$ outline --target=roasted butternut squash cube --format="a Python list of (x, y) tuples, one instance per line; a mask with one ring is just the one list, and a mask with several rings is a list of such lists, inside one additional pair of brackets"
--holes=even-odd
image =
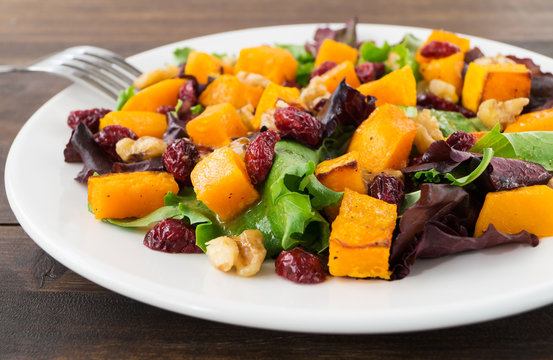
[(100, 121), (99, 128), (100, 130), (109, 125), (120, 125), (128, 128), (134, 132), (138, 137), (147, 136), (162, 138), (163, 135), (167, 127), (167, 123), (166, 116), (155, 112), (139, 111), (114, 111), (105, 115)]
[(237, 109), (249, 104), (256, 107), (263, 91), (263, 88), (250, 86), (243, 83), (235, 76), (231, 75), (221, 75), (211, 82), (201, 94), (198, 100), (198, 102), (204, 106), (214, 105), (224, 103), (229, 103)]
[(476, 113), (481, 102), (490, 99), (495, 99), (498, 101), (505, 101), (522, 97), (528, 97), (530, 93), (531, 81), (531, 73), (523, 64), (496, 64), (480, 65), (473, 62), (470, 63), (465, 76), (464, 84), (462, 94), (462, 103), (464, 107)]
[(208, 78), (217, 76), (223, 74), (233, 74), (233, 68), (215, 56), (205, 53), (192, 50), (187, 59), (185, 69), (185, 74), (194, 76), (198, 82), (204, 84), (208, 82)]
[(281, 86), (286, 80), (291, 81), (295, 80), (298, 63), (288, 50), (281, 48), (264, 45), (256, 47), (242, 49), (234, 69), (236, 74), (241, 71), (252, 72), (263, 76)]
[(392, 72), (377, 80), (366, 83), (358, 87), (358, 90), (364, 95), (371, 95), (377, 98), (376, 105), (379, 106), (386, 103), (403, 106), (416, 106), (416, 80), (410, 66), (407, 65), (402, 68)]
[(255, 130), (259, 130), (261, 122), (261, 118), (263, 114), (268, 110), (275, 107), (276, 102), (280, 99), (288, 103), (299, 103), (300, 93), (298, 89), (294, 87), (286, 87), (278, 85), (274, 83), (270, 83), (264, 90), (262, 94), (256, 109), (254, 119), (253, 117), (252, 125)]
[(354, 88), (356, 88), (361, 84), (357, 75), (356, 74), (354, 66), (351, 61), (348, 60), (341, 63), (330, 70), (321, 75), (321, 77), (327, 89), (330, 93), (334, 92), (339, 83), (345, 78), (347, 84)]
[(251, 205), (259, 199), (259, 194), (255, 189), (251, 183), (244, 162), (234, 151), (229, 148), (220, 148), (215, 151), (200, 161), (194, 168), (191, 174), (191, 180), (198, 200), (200, 200), (210, 209), (217, 214), (222, 221), (230, 220), (244, 211)]
[(347, 188), (365, 194), (366, 192), (366, 188), (364, 183), (361, 169), (357, 158), (359, 154), (355, 152), (349, 152), (337, 158), (324, 161), (318, 164), (315, 171), (315, 174), (317, 178), (323, 185), (332, 190), (338, 192), (343, 192)]
[(404, 112), (394, 105), (385, 104), (376, 108), (369, 117), (357, 128), (352, 137), (348, 150), (349, 152), (356, 151), (359, 153), (358, 161), (362, 168), (372, 173), (377, 173), (387, 169), (400, 169), (406, 166), (408, 159), (417, 130), (417, 125), (410, 119), (406, 116)]
[(210, 147), (221, 147), (227, 145), (231, 142), (231, 138), (244, 136), (247, 135), (247, 129), (241, 120), (235, 108), (230, 103), (223, 103), (209, 106), (198, 116), (186, 124), (186, 129), (191, 139), (195, 144)]
[(352, 63), (356, 63), (358, 56), (358, 50), (344, 43), (338, 42), (331, 39), (325, 39), (321, 45), (318, 52), (316, 57), (314, 66), (316, 67), (320, 65), (326, 61), (331, 61), (335, 62), (339, 64), (345, 61), (349, 61)]
[(459, 52), (446, 57), (438, 59), (431, 59), (429, 62), (420, 63), (419, 70), (424, 79), (429, 82), (435, 79), (441, 80), (454, 86), (456, 90), (457, 95), (460, 96), (462, 92), (463, 82), (462, 72), (464, 64), (464, 53)]
[(433, 59), (425, 57), (420, 54), (420, 50), (426, 45), (432, 41), (439, 41), (448, 42), (453, 44), (459, 47), (461, 53), (463, 54), (470, 50), (470, 40), (465, 38), (460, 37), (453, 33), (442, 30), (433, 30), (431, 34), (418, 50), (416, 53), (415, 58), (419, 64), (433, 60)]
[(186, 82), (186, 79), (167, 79), (156, 83), (142, 90), (134, 95), (125, 103), (121, 109), (123, 111), (141, 111), (156, 112), (159, 107), (167, 105), (170, 106), (176, 106), (178, 99), (179, 88)]
[(346, 188), (338, 215), (332, 224), (332, 229), (329, 242), (329, 270), (331, 275), (338, 276), (347, 276), (359, 278), (374, 278), (389, 279), (391, 274), (389, 268), (389, 258), (393, 232), (396, 226), (397, 206), (375, 198), (354, 191)]
[(164, 196), (170, 191), (174, 193), (178, 193), (179, 187), (172, 175), (166, 172), (148, 172), (118, 173), (90, 177), (88, 181), (88, 202), (94, 213), (96, 219), (113, 218), (118, 219), (130, 217), (142, 217), (163, 206), (164, 204)]
[(553, 236), (553, 189), (545, 185), (534, 185), (536, 186), (523, 187), (512, 190), (495, 192), (491, 192), (487, 194), (482, 208), (476, 223), (474, 236), (479, 237), (488, 227), (492, 223), (497, 230), (506, 234), (515, 234), (523, 230), (527, 231), (541, 237)]
[(504, 132), (511, 133), (515, 132), (538, 131), (553, 131), (553, 109), (545, 109), (547, 110), (538, 111), (525, 114), (517, 116), (516, 121), (512, 123), (506, 127)]

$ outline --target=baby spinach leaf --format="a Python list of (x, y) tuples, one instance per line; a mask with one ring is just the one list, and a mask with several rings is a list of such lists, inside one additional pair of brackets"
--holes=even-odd
[(386, 42), (380, 47), (371, 41), (367, 41), (361, 45), (360, 50), (360, 54), (362, 62), (383, 62), (387, 60), (388, 56), (391, 46)]
[(135, 88), (134, 86), (130, 86), (129, 88), (120, 91), (118, 95), (116, 109), (118, 111), (122, 109), (122, 108), (125, 104), (135, 93)]

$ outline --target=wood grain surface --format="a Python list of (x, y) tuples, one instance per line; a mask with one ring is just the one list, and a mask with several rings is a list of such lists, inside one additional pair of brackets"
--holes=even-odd
[[(86, 280), (60, 264), (35, 245), (18, 224), (2, 191), (0, 197), (0, 359), (57, 358), (61, 359), (218, 358), (276, 358), (469, 359), (553, 359), (553, 305), (504, 319), (463, 327), (405, 334), (344, 336), (302, 334), (253, 329), (217, 323), (171, 313), (123, 297)], [(172, 1), (166, 0), (79, 1), (75, 0), (1, 0), (0, 5), (0, 64), (22, 63), (69, 46), (87, 44), (109, 48), (123, 55), (128, 55), (164, 44), (196, 36), (255, 26), (301, 23), (341, 22), (353, 16), (366, 23), (383, 23), (447, 29), (502, 41), (553, 57), (553, 5), (551, 0), (516, 1), (451, 1), (429, 0), (407, 1), (391, 0), (359, 1), (283, 0), (279, 1), (213, 0)], [(49, 98), (68, 85), (67, 81), (44, 74), (0, 74), (0, 165), (2, 189), (5, 159), (13, 139), (26, 120)]]

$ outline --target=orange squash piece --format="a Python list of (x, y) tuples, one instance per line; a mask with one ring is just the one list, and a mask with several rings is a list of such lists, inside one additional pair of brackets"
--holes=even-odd
[(347, 84), (356, 89), (361, 84), (357, 75), (356, 74), (354, 66), (351, 61), (348, 60), (341, 63), (325, 73), (321, 75), (321, 77), (327, 89), (330, 93), (334, 92), (339, 83), (345, 78)]
[(337, 158), (324, 161), (318, 164), (315, 171), (315, 174), (317, 178), (323, 185), (332, 190), (338, 192), (343, 192), (347, 188), (365, 194), (367, 190), (363, 181), (362, 171), (359, 165), (357, 158), (359, 156), (357, 152), (349, 152)]
[(379, 106), (386, 103), (403, 106), (416, 106), (416, 80), (410, 66), (407, 65), (402, 68), (392, 72), (377, 80), (366, 83), (358, 87), (358, 90), (364, 95), (371, 95), (377, 97), (376, 105)]
[(255, 189), (251, 183), (244, 162), (234, 151), (229, 148), (220, 148), (201, 160), (194, 168), (191, 174), (191, 180), (198, 200), (200, 200), (210, 209), (217, 214), (222, 221), (230, 220), (244, 211), (251, 205), (259, 199), (259, 194)]
[(331, 39), (325, 39), (321, 45), (318, 52), (316, 57), (314, 66), (315, 68), (320, 65), (326, 61), (331, 61), (335, 62), (339, 64), (345, 61), (349, 61), (352, 63), (356, 63), (358, 56), (358, 50), (346, 44), (335, 41)]
[(185, 69), (185, 74), (195, 76), (198, 82), (204, 84), (208, 82), (208, 77), (215, 77), (222, 74), (233, 74), (233, 68), (215, 56), (205, 53), (192, 50), (187, 59)]
[(361, 167), (372, 173), (377, 173), (387, 169), (400, 169), (406, 166), (408, 159), (417, 130), (417, 125), (410, 119), (406, 116), (404, 112), (394, 105), (384, 104), (376, 109), (355, 131), (348, 148), (348, 152), (357, 151), (359, 154), (358, 160)]
[(428, 82), (435, 79), (441, 80), (454, 86), (456, 90), (457, 95), (460, 96), (462, 92), (463, 82), (462, 72), (464, 64), (464, 53), (459, 52), (446, 57), (438, 59), (433, 59), (427, 62), (421, 63), (419, 67), (419, 70), (424, 79)]
[(170, 191), (174, 193), (178, 193), (179, 187), (173, 176), (166, 172), (157, 172), (145, 171), (147, 172), (117, 173), (90, 177), (88, 181), (88, 201), (95, 215), (95, 219), (113, 218), (118, 219), (130, 217), (142, 217), (163, 206), (164, 206), (164, 196)]
[(269, 80), (279, 85), (283, 84), (287, 80), (291, 81), (295, 80), (298, 63), (288, 50), (281, 48), (264, 45), (256, 47), (242, 49), (234, 69), (235, 73), (242, 71), (251, 72), (262, 75)]
[(298, 89), (294, 87), (286, 87), (278, 85), (274, 83), (270, 83), (264, 90), (262, 94), (256, 109), (252, 124), (255, 130), (259, 130), (261, 122), (261, 118), (263, 114), (268, 110), (275, 107), (275, 105), (278, 99), (281, 99), (288, 103), (299, 103), (300, 93)]
[(201, 94), (198, 100), (198, 102), (204, 106), (214, 105), (224, 103), (229, 103), (237, 109), (249, 104), (256, 107), (263, 92), (264, 88), (250, 86), (243, 83), (235, 76), (231, 75), (221, 75), (208, 85), (206, 89)]
[(420, 54), (420, 50), (426, 45), (432, 41), (442, 41), (451, 43), (459, 47), (461, 53), (463, 54), (470, 50), (470, 40), (460, 37), (453, 33), (442, 30), (433, 30), (431, 34), (418, 50), (415, 56), (416, 61), (420, 64), (434, 60), (430, 58), (425, 57)]
[(140, 91), (130, 98), (124, 105), (121, 110), (124, 111), (143, 111), (156, 112), (159, 107), (164, 105), (175, 106), (178, 100), (178, 94), (180, 87), (188, 80), (184, 79), (167, 79), (156, 83)]
[(489, 99), (495, 99), (498, 101), (506, 101), (511, 99), (529, 96), (531, 83), (531, 73), (523, 64), (498, 64), (480, 65), (473, 62), (470, 63), (465, 76), (464, 84), (462, 94), (462, 103), (464, 107), (476, 113), (480, 103)]
[(147, 136), (162, 138), (163, 135), (167, 127), (167, 123), (166, 116), (155, 112), (139, 111), (114, 111), (105, 115), (100, 121), (99, 129), (100, 130), (109, 125), (120, 125), (128, 128), (134, 132), (138, 137)]
[(231, 138), (245, 136), (248, 132), (240, 118), (235, 108), (229, 103), (208, 106), (201, 114), (186, 124), (186, 129), (191, 139), (195, 144), (210, 147), (221, 147), (227, 145), (231, 142)]
[(389, 269), (389, 258), (393, 232), (396, 225), (397, 211), (397, 206), (369, 196), (345, 188), (345, 190), (338, 216), (332, 224), (332, 229), (329, 242), (329, 270), (331, 275), (338, 276), (347, 276), (359, 278), (376, 278), (389, 279), (391, 273)]
[(516, 121), (513, 123), (507, 126), (504, 132), (510, 133), (515, 132), (538, 131), (553, 131), (553, 109), (545, 109), (547, 110), (538, 111), (525, 114), (517, 116)]
[(474, 236), (478, 237), (488, 228), (489, 224), (493, 224), (497, 230), (507, 234), (515, 234), (523, 230), (527, 231), (541, 237), (553, 236), (553, 189), (545, 185), (534, 185), (536, 186), (523, 187), (507, 191), (491, 192), (487, 194), (482, 208), (476, 223)]

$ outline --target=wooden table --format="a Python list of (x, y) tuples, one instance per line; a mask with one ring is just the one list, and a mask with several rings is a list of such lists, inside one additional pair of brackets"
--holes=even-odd
[[(5, 194), (0, 193), (0, 358), (174, 358), (185, 357), (232, 358), (279, 358), (288, 357), (311, 358), (425, 358), (432, 359), (553, 358), (553, 305), (505, 319), (450, 329), (391, 335), (344, 336), (300, 334), (252, 329), (206, 321), (161, 310), (118, 295), (84, 279), (53, 259), (34, 244), (18, 224), (8, 205)], [(433, 0), (404, 1), (394, 0), (361, 1), (281, 0), (277, 2), (261, 1), (193, 0), (189, 1), (149, 0), (103, 0), (83, 2), (76, 0), (1, 0), (0, 5), (0, 63), (21, 63), (72, 45), (89, 44), (112, 49), (124, 55), (130, 55), (159, 45), (206, 34), (255, 26), (301, 23), (341, 22), (354, 15), (362, 22), (385, 23), (447, 29), (502, 41), (553, 56), (553, 6), (550, 0), (518, 1), (455, 1)], [(70, 83), (64, 80), (41, 74), (2, 74), (0, 78), (0, 114), (2, 129), (0, 136), (2, 171), (10, 143), (28, 117), (48, 99)]]

